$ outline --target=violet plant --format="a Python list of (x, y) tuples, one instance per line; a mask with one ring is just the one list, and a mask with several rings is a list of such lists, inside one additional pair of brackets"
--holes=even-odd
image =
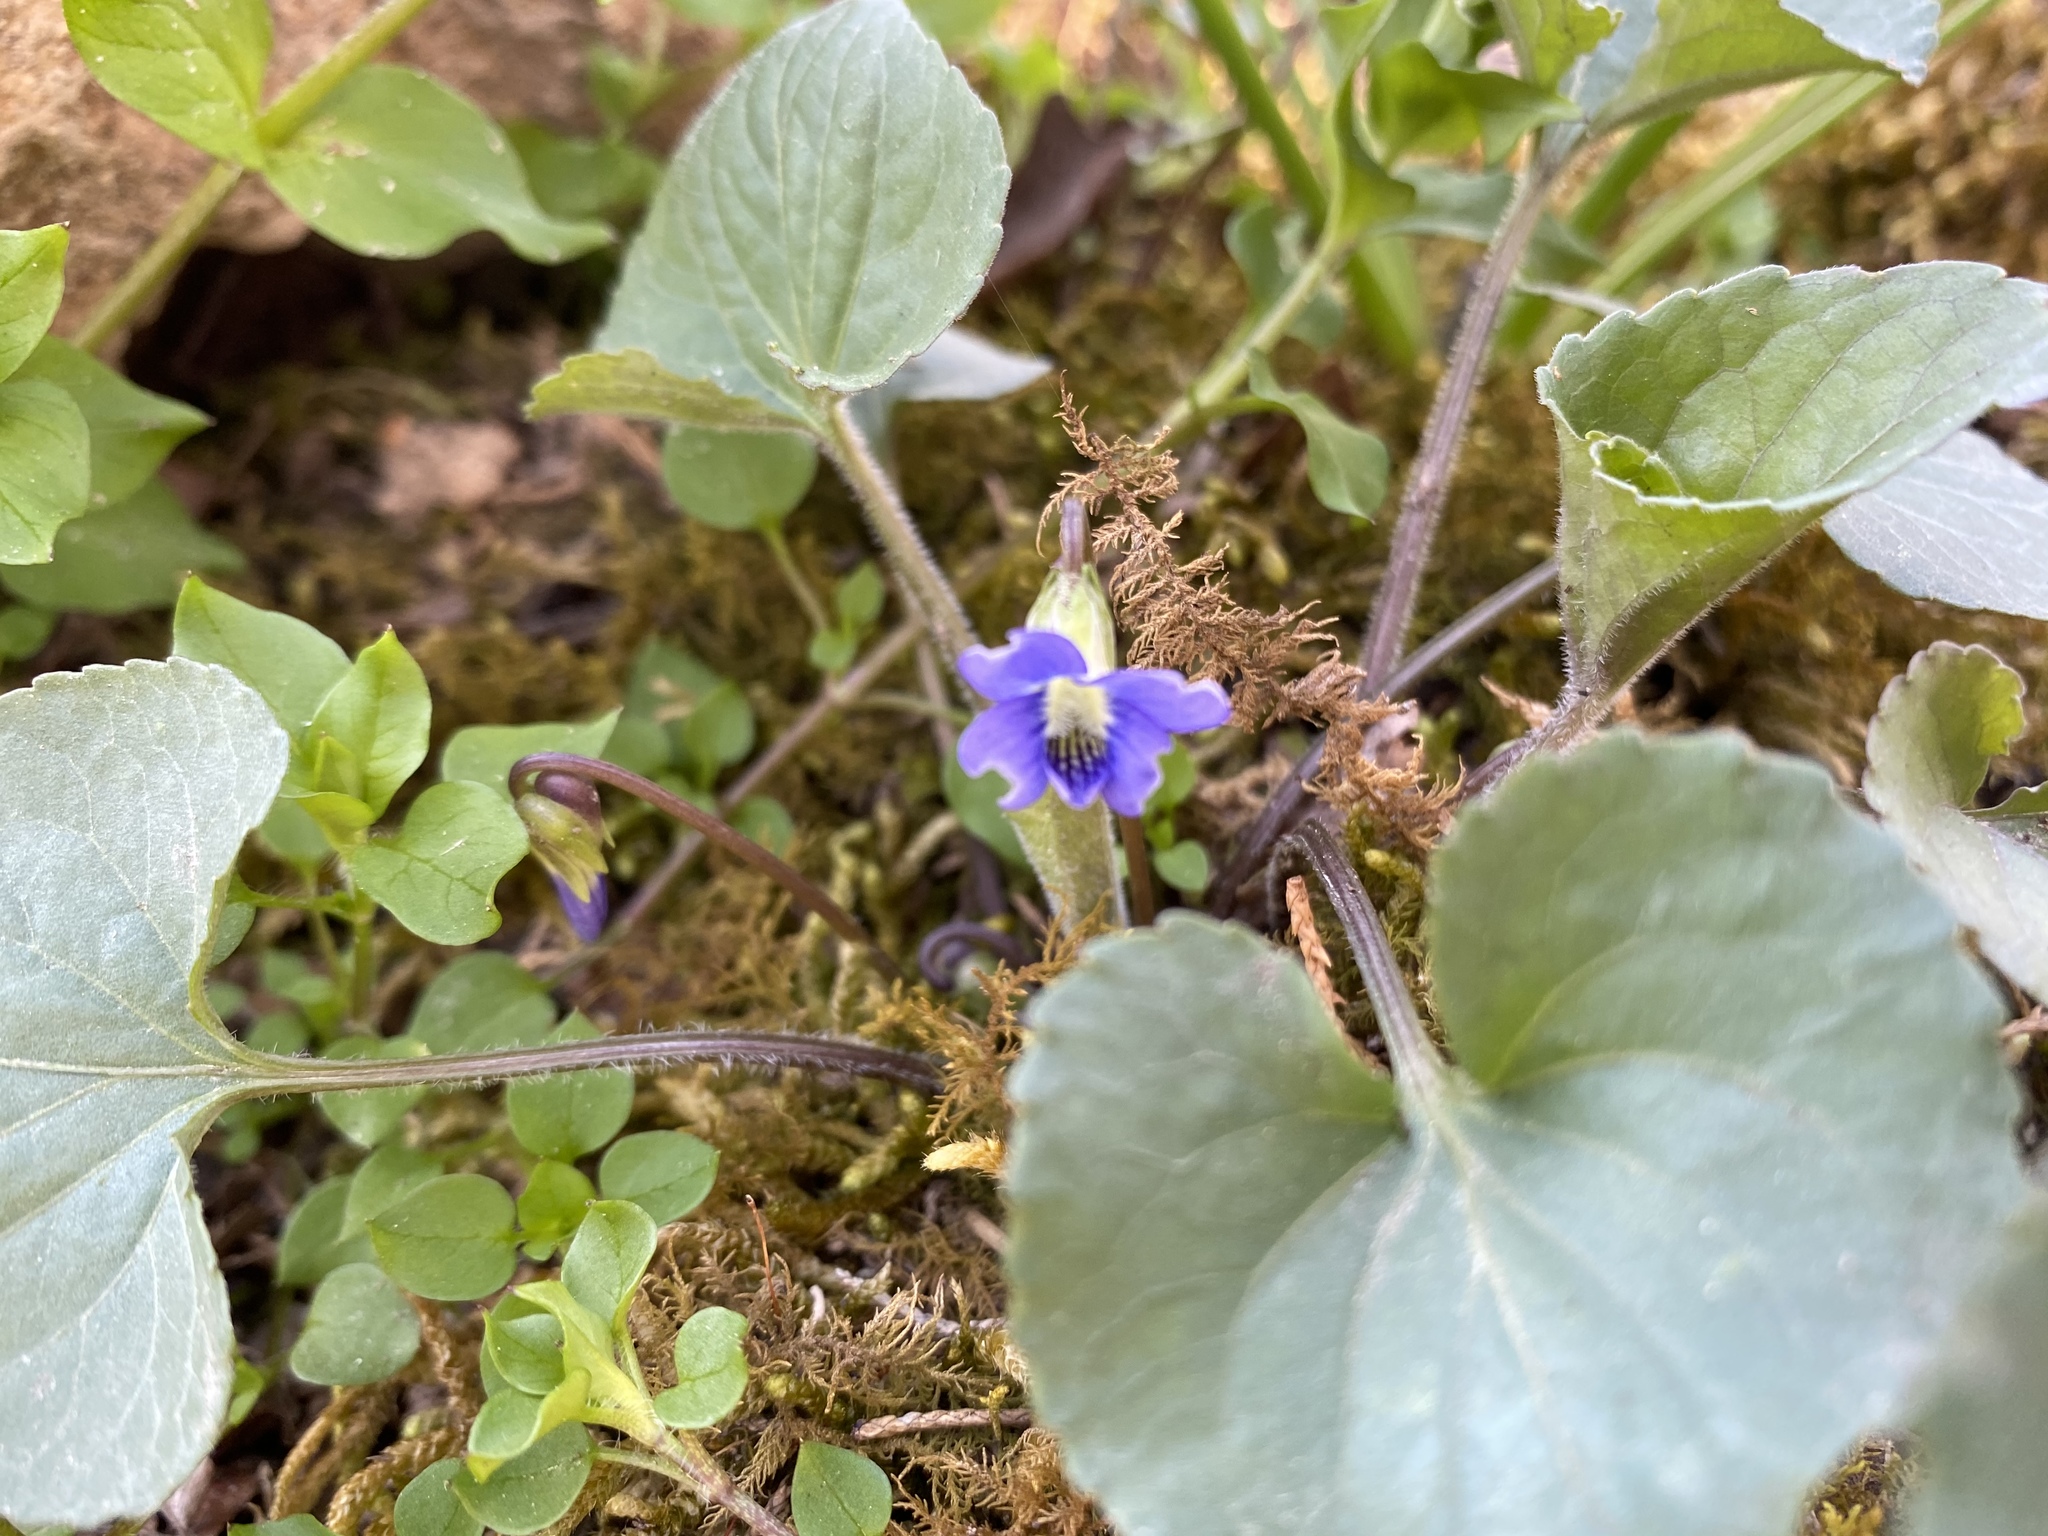
[[(2042, 1400), (2043, 1220), (2017, 1165), (1998, 1028), (2045, 980), (2040, 796), (1975, 808), (1987, 761), (2019, 727), (2017, 679), (1986, 651), (1936, 647), (1890, 690), (1873, 725), (1865, 818), (1814, 768), (1717, 733), (1686, 740), (1601, 729), (1629, 685), (1718, 600), (1815, 525), (1890, 583), (1959, 604), (2048, 617), (2044, 577), (1995, 553), (2048, 535), (2048, 489), (1968, 427), (1988, 409), (2048, 395), (2048, 297), (1989, 266), (1934, 262), (1883, 273), (1751, 271), (1560, 340), (1532, 386), (1555, 417), (1563, 464), (1557, 555), (1461, 632), (1557, 582), (1570, 682), (1546, 724), (1480, 769), (1429, 874), (1427, 1010), (1419, 1004), (1343, 844), (1282, 792), (1222, 879), (1306, 866), (1338, 912), (1389, 1053), (1389, 1074), (1338, 1033), (1297, 960), (1245, 924), (1187, 912), (1100, 938), (1030, 1005), (1009, 1169), (1013, 1325), (1073, 1476), (1127, 1532), (1749, 1533), (1786, 1528), (1828, 1461), (1866, 1429), (1920, 1428), (1929, 1466), (1914, 1528), (1938, 1536), (2026, 1529), (2043, 1474), (2013, 1431)], [(734, 1411), (748, 1373), (735, 1313), (693, 1314), (657, 1393), (626, 1321), (659, 1229), (704, 1198), (716, 1152), (676, 1131), (621, 1138), (636, 1066), (709, 1058), (871, 1074), (932, 1095), (934, 1064), (845, 1038), (599, 1035), (505, 957), (478, 951), (443, 970), (400, 1038), (361, 1031), (384, 923), (458, 947), (489, 936), (497, 880), (530, 851), (566, 891), (579, 937), (602, 931), (604, 784), (632, 792), (764, 867), (881, 975), (897, 964), (839, 903), (699, 802), (747, 794), (606, 761), (617, 719), (461, 736), (397, 827), (379, 823), (425, 757), (430, 704), (419, 668), (390, 635), (351, 659), (313, 629), (193, 583), (180, 596), (172, 658), (42, 677), (0, 705), (0, 1263), (37, 1280), (0, 1319), (0, 1515), (20, 1526), (93, 1524), (155, 1509), (212, 1445), (237, 1383), (227, 1305), (187, 1163), (209, 1123), (263, 1099), (314, 1093), (366, 1160), (294, 1213), (279, 1279), (313, 1290), (293, 1367), (335, 1385), (384, 1380), (419, 1347), (408, 1297), (485, 1301), (484, 1400), (465, 1445), (398, 1495), (399, 1536), (541, 1531), (571, 1510), (596, 1459), (669, 1475), (762, 1536), (786, 1532), (692, 1437)], [(1114, 627), (1074, 525), (1038, 605), (1002, 648), (984, 647), (889, 473), (888, 412), (899, 399), (993, 398), (1044, 371), (953, 328), (994, 257), (1008, 174), (998, 122), (898, 0), (842, 0), (775, 33), (733, 74), (675, 151), (593, 346), (534, 387), (534, 415), (601, 411), (663, 422), (680, 503), (692, 454), (757, 485), (824, 455), (857, 497), (909, 622), (855, 659), (878, 605), (849, 600), (816, 659), (835, 689), (926, 644), (981, 711), (959, 740), (959, 768), (1008, 780), (1003, 807), (1059, 921), (1128, 926), (1111, 818), (1146, 815), (1174, 735), (1224, 724), (1220, 684), (1117, 663)], [(1445, 143), (1522, 161), (1459, 320), (1358, 664), (1368, 698), (1412, 684), (1409, 631), (1473, 396), (1562, 176), (1601, 137), (1770, 80), (1923, 70), (1941, 18), (1932, 0), (1669, 0), (1624, 10), (1568, 0), (1497, 0), (1513, 73), (1454, 56), (1477, 36), (1459, 7), (1367, 0), (1318, 18), (1336, 69), (1317, 148), (1281, 156), (1312, 242), (1157, 426), (1163, 444), (1243, 408), (1294, 412), (1327, 505), (1369, 516), (1385, 450), (1272, 371), (1270, 352), (1346, 279), (1362, 321), (1387, 302), (1389, 247), (1422, 199), (1397, 157)], [(480, 113), (430, 80), (368, 62), (419, 4), (398, 0), (278, 101), (259, 106), (270, 22), (256, 0), (71, 0), (72, 34), (108, 89), (219, 157), (197, 206), (88, 329), (103, 339), (168, 271), (239, 177), (260, 174), (317, 229), (366, 252), (417, 253), (479, 226), (546, 260), (610, 240), (607, 228), (542, 212)], [(11, 560), (32, 567), (81, 519), (118, 437), (76, 387), (32, 373), (54, 309), (61, 231), (0, 240), (0, 490)], [(328, 1039), (243, 1041), (222, 1024), (205, 980), (265, 905), (302, 910), (331, 945)], [(392, 1139), (417, 1094), (497, 1078), (533, 1168), (520, 1195)], [(850, 1451), (813, 1443), (797, 1457), (791, 1517), (802, 1536), (888, 1527), (888, 1479)], [(1289, 130), (1253, 90), (1226, 10), (1196, 11), (1275, 147)], [(301, 893), (258, 891), (236, 869), (251, 835), (305, 875)], [(720, 767), (727, 708), (674, 748)], [(187, 419), (127, 442), (146, 481)], [(506, 1287), (519, 1260), (561, 1253), (560, 1277)], [(766, 532), (789, 508), (773, 483), (743, 524)]]

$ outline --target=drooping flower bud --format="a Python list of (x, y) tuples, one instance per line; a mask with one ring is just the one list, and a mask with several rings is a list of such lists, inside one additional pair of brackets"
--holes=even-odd
[(550, 876), (573, 931), (582, 942), (593, 942), (602, 932), (608, 913), (608, 874), (603, 848), (608, 839), (596, 788), (577, 776), (559, 771), (544, 771), (514, 803), (528, 834), (530, 850)]

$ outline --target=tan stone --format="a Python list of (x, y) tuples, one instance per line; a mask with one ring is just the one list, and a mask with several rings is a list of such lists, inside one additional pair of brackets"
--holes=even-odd
[[(93, 81), (69, 41), (60, 0), (0, 0), (0, 229), (69, 222), (72, 241), (59, 332), (74, 326), (148, 244), (208, 168), (207, 157), (112, 98)], [(619, 0), (600, 9), (592, 0), (440, 0), (419, 18), (386, 57), (421, 68), (467, 94), (499, 120), (536, 119), (567, 130), (593, 127), (583, 88), (584, 50), (604, 36), (623, 48), (635, 47), (653, 0)], [(372, 0), (272, 0), (276, 41), (268, 91), (273, 95), (329, 48), (372, 8)], [(249, 250), (283, 249), (303, 237), (304, 227), (253, 177), (234, 192), (209, 233), (209, 241)]]

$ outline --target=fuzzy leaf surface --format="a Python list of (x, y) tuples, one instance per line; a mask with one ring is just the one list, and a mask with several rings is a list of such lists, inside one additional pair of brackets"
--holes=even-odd
[(971, 301), (997, 248), (1008, 177), (998, 122), (898, 0), (851, 0), (785, 28), (744, 62), (693, 125), (674, 156), (627, 262), (597, 349), (642, 348), (680, 377), (703, 380), (804, 421), (817, 420), (809, 387), (849, 394), (879, 384), (933, 342)]
[(1935, 42), (1936, 0), (1659, 0), (1639, 7), (1625, 7), (1618, 27), (1593, 53), (1580, 80), (1577, 99), (1600, 128), (1686, 110), (1709, 99), (1792, 78), (1826, 72), (1886, 69), (1920, 80)]
[(1567, 337), (1537, 375), (1539, 395), (1557, 418), (1563, 488), (1559, 543), (1570, 671), (1575, 685), (1598, 696), (1622, 687), (1681, 632), (1801, 532), (1852, 495), (1880, 484), (2030, 381), (2028, 354), (2048, 337), (2048, 308), (2039, 289), (1980, 264), (1941, 262), (1868, 273), (1847, 267), (1794, 276), (1779, 268), (1760, 268), (1702, 291), (1677, 293), (1641, 315), (1612, 315), (1586, 335)]
[(611, 243), (611, 231), (603, 223), (552, 219), (534, 201), (518, 158), (503, 132), (469, 99), (416, 70), (375, 64), (363, 67), (329, 95), (311, 120), (273, 153), (267, 176), (282, 200), (323, 236), (360, 255), (413, 259), (437, 253), (462, 234), (491, 230), (528, 261), (557, 264)]
[(1849, 558), (1909, 595), (1961, 606), (2048, 620), (2048, 485), (1980, 433), (1965, 429), (1869, 491), (1858, 494), (1827, 515), (1822, 527)]
[(272, 45), (271, 17), (265, 0), (65, 0), (64, 14), (73, 41), (91, 74), (111, 95), (207, 153), (249, 167), (261, 166), (265, 157), (255, 129), (263, 81)]
[(1098, 941), (1030, 1006), (1033, 1041), (1011, 1081), (1020, 1116), (1011, 1154), (1013, 1316), (1043, 1420), (1060, 1435), (1073, 1474), (1130, 1536), (1354, 1530), (1436, 1536), (1746, 1536), (1790, 1526), (1807, 1488), (1858, 1430), (1893, 1412), (2022, 1187), (2005, 1134), (2014, 1102), (1994, 1045), (1999, 1003), (1957, 945), (1953, 921), (1879, 829), (1848, 812), (1821, 771), (1720, 734), (1651, 740), (1620, 733), (1529, 764), (1464, 813), (1434, 859), (1427, 929), (1439, 1015), (1458, 1061), (1432, 1093), (1376, 1075), (1329, 1023), (1297, 961), (1245, 930), (1174, 912), (1150, 931)]
[(1868, 731), (1865, 797), (1976, 938), (1987, 958), (2031, 994), (2048, 996), (2048, 818), (2019, 817), (1990, 820), (1965, 815), (1984, 779), (1990, 760), (2025, 730), (2022, 679), (1987, 649), (1939, 642), (1914, 658), (1905, 674), (1889, 683)]
[(2034, 1528), (2048, 1502), (2048, 1466), (2039, 1455), (2038, 1426), (2048, 1418), (2048, 1202), (2037, 1195), (2010, 1225), (1998, 1268), (1976, 1293), (1946, 1340), (1914, 1425), (1924, 1474), (1916, 1483), (1901, 1514), (1914, 1536), (2007, 1536)]
[(0, 1513), (17, 1524), (86, 1526), (155, 1509), (211, 1446), (229, 1397), (232, 1342), (227, 1303), (186, 1160), (198, 1134), (250, 1073), (249, 1060), (207, 1009), (197, 979), (210, 950), (217, 885), (269, 803), (285, 764), (286, 743), (260, 698), (223, 670), (176, 660), (49, 675), (0, 699), (0, 877), (9, 892), (0, 927), (0, 1274), (27, 1277), (0, 1316)]

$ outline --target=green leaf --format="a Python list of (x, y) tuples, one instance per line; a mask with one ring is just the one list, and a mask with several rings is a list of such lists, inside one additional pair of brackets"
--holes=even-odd
[[(49, 611), (27, 606), (11, 606), (0, 612), (0, 656), (10, 660), (26, 660), (40, 652), (54, 629), (57, 615)], [(0, 571), (9, 571), (20, 568), (7, 567)]]
[(423, 73), (393, 65), (364, 65), (326, 97), (313, 117), (273, 153), (266, 174), (282, 200), (321, 235), (358, 254), (391, 259), (434, 255), (464, 233), (490, 229), (528, 261), (561, 263), (610, 243), (612, 233), (600, 222), (551, 219), (533, 200), (518, 159), (501, 130), (470, 100)]
[(442, 780), (469, 781), (489, 785), (510, 804), (509, 775), (511, 767), (524, 756), (540, 752), (562, 752), (594, 757), (602, 756), (621, 712), (616, 709), (584, 724), (544, 723), (511, 726), (489, 725), (467, 727), (455, 733), (444, 747), (439, 764)]
[(545, 1260), (577, 1227), (597, 1195), (589, 1179), (578, 1170), (564, 1162), (543, 1160), (534, 1167), (516, 1204), (522, 1246), (530, 1259)]
[[(410, 1108), (424, 1095), (425, 1089), (413, 1087), (383, 1087), (317, 1094), (316, 1100), (327, 1119), (350, 1140), (365, 1148), (376, 1147), (397, 1132)], [(320, 1054), (327, 1060), (387, 1060), (413, 1058), (427, 1054), (417, 1041), (404, 1038), (349, 1036), (330, 1043)]]
[(967, 831), (1016, 869), (1031, 867), (1013, 825), (998, 803), (1008, 790), (1008, 783), (995, 769), (971, 779), (958, 764), (956, 757), (948, 752), (942, 765), (942, 788), (947, 803)]
[[(609, 1143), (631, 1114), (634, 1074), (625, 1068), (602, 1068), (513, 1081), (504, 1092), (509, 1125), (522, 1145), (541, 1156), (568, 1162)], [(558, 1042), (601, 1038), (602, 1033), (578, 1012), (566, 1019), (550, 1038)]]
[(833, 599), (835, 612), (842, 623), (859, 632), (864, 632), (873, 626), (883, 612), (887, 594), (879, 567), (873, 560), (864, 560), (837, 585)]
[(586, 1372), (572, 1371), (543, 1398), (513, 1389), (491, 1395), (472, 1423), (468, 1440), (467, 1470), (478, 1480), (487, 1482), (502, 1465), (520, 1455), (557, 1426), (577, 1420), (586, 1403), (590, 1380)]
[(1389, 462), (1385, 447), (1375, 435), (1342, 420), (1313, 393), (1279, 387), (1266, 357), (1254, 355), (1250, 363), (1249, 390), (1253, 397), (1280, 406), (1300, 424), (1307, 438), (1310, 486), (1319, 501), (1330, 510), (1352, 516), (1369, 518), (1383, 501), (1387, 486)]
[(1946, 1340), (1914, 1424), (1916, 1476), (1897, 1520), (1915, 1536), (2009, 1536), (2034, 1528), (2048, 1496), (2048, 1470), (2038, 1452), (2038, 1427), (2048, 1413), (2048, 1201), (2036, 1195), (2011, 1224), (1997, 1270), (1978, 1289)]
[(2048, 856), (2040, 842), (2042, 823), (2031, 819), (1987, 820), (1964, 814), (1973, 805), (1991, 758), (2024, 732), (2023, 681), (1989, 650), (1939, 642), (1914, 658), (1905, 674), (1888, 684), (1868, 732), (1864, 797), (1976, 938), (1985, 956), (2031, 994), (2048, 994)]
[(887, 1474), (865, 1456), (821, 1441), (806, 1441), (799, 1450), (792, 1488), (792, 1515), (798, 1536), (880, 1536), (888, 1528), (892, 1504), (892, 1490)]
[(324, 1180), (312, 1187), (288, 1215), (278, 1243), (274, 1282), (281, 1287), (312, 1286), (343, 1265), (370, 1261), (375, 1257), (367, 1233), (348, 1211), (353, 1182), (351, 1176)]
[(815, 440), (799, 431), (739, 432), (678, 425), (668, 433), (663, 452), (663, 476), (672, 498), (685, 514), (714, 528), (741, 532), (779, 523), (803, 500), (815, 476), (818, 458)]
[(161, 480), (151, 480), (126, 500), (88, 512), (58, 528), (49, 565), (0, 567), (0, 581), (13, 596), (46, 609), (114, 615), (172, 606), (189, 571), (237, 571), (246, 563), (236, 547), (196, 527), (181, 501)]
[(607, 1200), (634, 1202), (660, 1226), (679, 1219), (700, 1204), (714, 1184), (718, 1163), (717, 1150), (687, 1132), (662, 1130), (637, 1133), (620, 1138), (607, 1150), (599, 1165), (599, 1187)]
[(1394, 7), (1394, 0), (1361, 0), (1355, 4), (1325, 6), (1316, 17), (1336, 57), (1335, 78), (1349, 79), (1363, 62)]
[(579, 354), (566, 359), (559, 371), (535, 383), (526, 411), (531, 419), (578, 413), (610, 414), (690, 425), (716, 430), (787, 431), (799, 423), (788, 411), (728, 393), (706, 380), (681, 377), (664, 369), (648, 350), (624, 346), (616, 351)]
[(221, 882), (273, 794), (286, 746), (258, 697), (224, 672), (182, 661), (137, 663), (52, 675), (0, 697), (0, 875), (14, 897), (0, 917), (0, 1155), (0, 1274), (31, 1276), (0, 1313), (0, 1507), (17, 1524), (87, 1527), (157, 1508), (211, 1447), (230, 1392), (233, 1341), (227, 1302), (185, 1156), (205, 1126), (253, 1074), (249, 1058), (206, 1009), (200, 989)]
[(1172, 911), (1152, 930), (1101, 940), (1029, 1006), (1030, 1046), (1008, 1083), (1019, 1112), (1010, 1158), (1012, 1314), (1041, 1420), (1059, 1436), (1072, 1474), (1120, 1528), (1194, 1535), (1303, 1529), (1576, 1536), (1589, 1531), (1694, 1536), (1790, 1529), (1811, 1485), (1859, 1430), (1889, 1421), (2023, 1188), (2007, 1136), (2015, 1099), (1995, 1047), (2001, 1005), (1957, 945), (1953, 924), (1879, 829), (1851, 812), (1815, 765), (1757, 753), (1727, 733), (1655, 738), (1618, 733), (1528, 764), (1463, 813), (1433, 859), (1425, 930), (1437, 1015), (1459, 1065), (1398, 1087), (1366, 1065), (1326, 1018), (1297, 960), (1243, 929)]
[(1207, 887), (1212, 874), (1206, 849), (1199, 843), (1189, 840), (1181, 840), (1153, 853), (1152, 861), (1161, 878), (1176, 890), (1187, 896), (1199, 896)]
[(272, 41), (271, 20), (265, 0), (65, 0), (64, 13), (73, 41), (91, 74), (110, 94), (211, 155), (253, 168), (265, 162), (256, 124)]
[(363, 1385), (384, 1380), (403, 1368), (417, 1352), (420, 1339), (420, 1318), (394, 1283), (373, 1263), (352, 1263), (335, 1269), (322, 1280), (314, 1294), (303, 1329), (289, 1356), (292, 1370), (301, 1380), (328, 1386)]
[(1412, 41), (1387, 49), (1375, 58), (1370, 80), (1367, 115), (1380, 146), (1390, 159), (1408, 152), (1442, 155), (1459, 155), (1477, 139), (1487, 165), (1498, 163), (1530, 131), (1549, 123), (1574, 120), (1580, 115), (1577, 106), (1546, 88), (1494, 71), (1445, 68), (1422, 41)]
[(378, 1147), (359, 1167), (349, 1182), (343, 1222), (357, 1229), (444, 1171), (440, 1157), (399, 1144), (391, 1144)]
[(553, 1315), (536, 1304), (515, 1294), (504, 1299), (485, 1316), (485, 1348), (491, 1362), (506, 1382), (518, 1390), (544, 1396), (564, 1380), (562, 1325)]
[(751, 752), (756, 737), (753, 712), (743, 691), (734, 682), (722, 681), (676, 724), (675, 736), (699, 783), (709, 786), (722, 768), (743, 761)]
[(1974, 263), (1933, 263), (1870, 274), (1845, 268), (1792, 277), (1779, 268), (1761, 268), (1700, 292), (1677, 293), (1642, 315), (1612, 315), (1586, 336), (1566, 338), (1537, 376), (1539, 393), (1558, 421), (1563, 492), (1559, 548), (1571, 674), (1575, 685), (1598, 698), (1621, 688), (1683, 630), (1793, 538), (1850, 496), (1880, 484), (2016, 389), (2030, 386), (2028, 352), (2048, 338), (2048, 310), (2036, 288)]
[(24, 231), (0, 231), (0, 380), (5, 380), (19, 369), (41, 345), (61, 303), (68, 230), (60, 224)]
[[(1262, 198), (1235, 211), (1224, 226), (1225, 247), (1244, 276), (1254, 312), (1269, 309), (1291, 283), (1302, 263), (1306, 221), (1296, 213), (1284, 217), (1271, 201)], [(1286, 334), (1320, 353), (1335, 343), (1344, 329), (1344, 307), (1326, 290), (1316, 295), (1289, 326)]]
[[(1616, 11), (1584, 0), (1501, 0), (1494, 10), (1521, 63), (1523, 77), (1542, 87), (1553, 87), (1577, 58), (1593, 49), (1612, 33), (1621, 17)], [(1642, 8), (1654, 14), (1657, 0)]]
[(504, 132), (516, 151), (536, 204), (549, 216), (563, 220), (589, 220), (643, 205), (651, 195), (662, 171), (659, 162), (632, 143), (619, 139), (590, 139), (558, 134), (536, 123), (509, 123)]
[(1849, 499), (1823, 519), (1826, 532), (1849, 558), (1910, 596), (1934, 599), (1960, 607), (2048, 619), (2048, 485), (1981, 434), (1966, 429), (1873, 488)]
[(458, 956), (435, 976), (416, 1001), (406, 1032), (436, 1055), (458, 1054), (539, 1044), (555, 1023), (556, 1012), (546, 986), (509, 956), (489, 951)]
[(54, 536), (63, 525), (87, 511), (90, 486), (90, 432), (84, 416), (69, 395), (55, 385), (39, 380), (15, 378), (0, 383), (0, 565), (26, 565), (49, 560)]
[(529, 851), (525, 827), (504, 796), (487, 785), (464, 780), (431, 785), (411, 804), (400, 832), (378, 834), (344, 852), (344, 859), (358, 887), (390, 911), (408, 930), (432, 943), (451, 945), (473, 944), (495, 932), (501, 922), (493, 901), (498, 882)]
[(21, 369), (18, 377), (42, 379), (65, 390), (84, 414), (91, 435), (91, 499), (96, 508), (119, 502), (142, 490), (174, 447), (213, 422), (210, 417), (183, 402), (142, 389), (79, 348), (54, 337), (45, 337)]
[(516, 1265), (513, 1200), (500, 1184), (480, 1174), (448, 1174), (420, 1186), (368, 1223), (372, 1241), (382, 1268), (406, 1290), (428, 1299), (454, 1301), (479, 1299), (502, 1288)]
[(1596, 50), (1576, 94), (1599, 130), (1687, 110), (1709, 99), (1808, 74), (1891, 68), (1918, 82), (1935, 41), (1936, 0), (1668, 0), (1631, 14), (1628, 7), (1612, 36)]
[(432, 1464), (415, 1476), (399, 1493), (392, 1514), (396, 1536), (482, 1536), (483, 1523), (456, 1498), (450, 1484), (464, 1470), (459, 1459), (448, 1458)]
[(630, 1201), (604, 1200), (591, 1205), (561, 1264), (561, 1282), (576, 1301), (616, 1329), (621, 1323), (656, 1245), (656, 1226), (649, 1214)]
[(293, 766), (284, 789), (289, 796), (307, 801), (332, 793), (360, 800), (377, 816), (426, 757), (431, 705), (425, 674), (389, 629), (375, 643), (364, 649), (318, 705), (303, 736), (294, 743)]
[(478, 1482), (465, 1467), (452, 1477), (449, 1486), (457, 1501), (487, 1527), (506, 1536), (531, 1536), (561, 1518), (576, 1501), (590, 1470), (591, 1450), (588, 1433), (581, 1423), (573, 1422), (559, 1426), (522, 1454), (494, 1470), (486, 1482)]
[(247, 1524), (235, 1524), (228, 1527), (229, 1533), (240, 1533), (244, 1536), (324, 1536), (336, 1536), (329, 1527), (310, 1514), (301, 1513), (277, 1520)]
[(598, 349), (644, 348), (674, 375), (710, 382), (807, 423), (820, 419), (811, 387), (851, 393), (879, 384), (932, 344), (972, 299), (997, 248), (1008, 175), (997, 121), (898, 0), (851, 0), (787, 27), (745, 60), (693, 125), (676, 152), (627, 260)]
[(731, 1413), (744, 1396), (748, 1378), (748, 1363), (741, 1343), (749, 1327), (745, 1316), (724, 1307), (705, 1307), (692, 1314), (678, 1331), (673, 1345), (677, 1384), (654, 1399), (655, 1414), (669, 1427), (688, 1430), (712, 1427)]
[(310, 625), (288, 615), (256, 608), (191, 578), (183, 585), (173, 619), (173, 654), (226, 668), (261, 695), (278, 721), (295, 736), (305, 731), (323, 700), (350, 671), (348, 656), (337, 644)]

